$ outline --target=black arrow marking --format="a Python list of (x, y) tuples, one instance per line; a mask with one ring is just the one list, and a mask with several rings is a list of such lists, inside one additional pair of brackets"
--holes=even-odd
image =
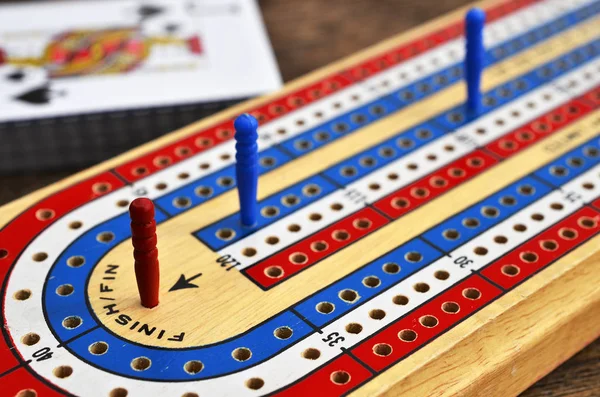
[(198, 274), (188, 279), (185, 278), (185, 274), (184, 276), (183, 273), (174, 285), (168, 292), (182, 289), (193, 288), (198, 288), (198, 286), (190, 282), (202, 275), (202, 273), (201, 273)]

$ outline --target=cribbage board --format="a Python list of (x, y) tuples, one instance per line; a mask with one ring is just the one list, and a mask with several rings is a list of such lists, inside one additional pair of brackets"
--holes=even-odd
[[(600, 335), (600, 269), (597, 248), (600, 241), (600, 0), (500, 0), (480, 3), (487, 13), (482, 113), (474, 119), (465, 111), (463, 9), (288, 84), (283, 92), (247, 102), (0, 208), (0, 269), (3, 280), (3, 337), (0, 343), (0, 394), (4, 396), (228, 396), (515, 395)], [(160, 304), (151, 310), (141, 306), (136, 291), (127, 205), (141, 195), (155, 201), (161, 278)], [(247, 111), (260, 119), (259, 222), (251, 229), (240, 227), (234, 167), (233, 117)]]

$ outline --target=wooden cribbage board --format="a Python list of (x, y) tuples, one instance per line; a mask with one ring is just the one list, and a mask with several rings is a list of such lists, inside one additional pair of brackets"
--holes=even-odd
[[(0, 349), (0, 395), (18, 397), (68, 395), (121, 397), (125, 396), (392, 395), (428, 396), (451, 395), (508, 396), (518, 393), (600, 335), (600, 276), (598, 258), (600, 199), (600, 0), (510, 0), (481, 3), (487, 12), (483, 114), (474, 118), (464, 112), (462, 9), (289, 84), (281, 93), (248, 102), (13, 202), (0, 210), (0, 258), (4, 326)], [(139, 195), (154, 199), (157, 210), (161, 279), (161, 304), (152, 310), (141, 307), (135, 285), (127, 205)], [(260, 218), (253, 230), (240, 228), (234, 170), (233, 117), (247, 111), (260, 118), (261, 176), (259, 182)]]

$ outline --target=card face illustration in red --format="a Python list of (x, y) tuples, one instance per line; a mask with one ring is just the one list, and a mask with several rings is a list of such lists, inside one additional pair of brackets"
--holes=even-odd
[(2, 106), (1, 122), (36, 119), (69, 115), (203, 102), (214, 102), (248, 97), (274, 90), (281, 84), (280, 77), (256, 4), (251, 1), (236, 1), (225, 4), (205, 1), (163, 0), (148, 3), (130, 0), (108, 2), (94, 1), (81, 3), (59, 2), (44, 4), (3, 6), (0, 15), (0, 102)]

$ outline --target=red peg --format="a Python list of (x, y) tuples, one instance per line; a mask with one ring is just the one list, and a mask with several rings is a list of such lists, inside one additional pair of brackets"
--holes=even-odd
[(148, 308), (152, 308), (158, 305), (159, 301), (159, 285), (160, 279), (158, 255), (154, 204), (150, 199), (144, 198), (137, 198), (130, 205), (129, 210), (131, 221), (132, 243), (134, 248), (135, 272), (138, 288), (142, 305)]

